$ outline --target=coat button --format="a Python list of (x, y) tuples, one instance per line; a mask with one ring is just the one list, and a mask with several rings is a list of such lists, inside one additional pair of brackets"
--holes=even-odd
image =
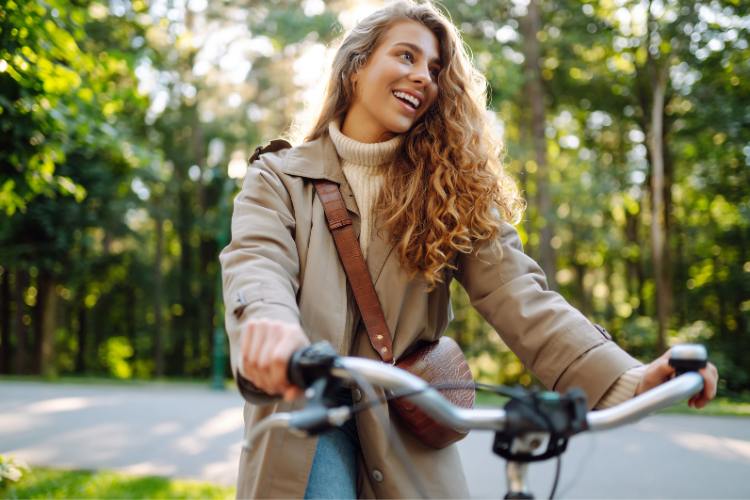
[(383, 480), (383, 476), (382, 472), (377, 469), (373, 469), (372, 474), (372, 478), (377, 482), (382, 482)]
[(356, 404), (360, 402), (362, 398), (362, 394), (360, 389), (356, 388), (352, 390), (352, 396), (353, 400)]

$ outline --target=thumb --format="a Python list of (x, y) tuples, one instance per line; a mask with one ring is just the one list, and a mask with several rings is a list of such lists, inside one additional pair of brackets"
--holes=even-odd
[(665, 381), (672, 377), (675, 373), (675, 369), (669, 364), (669, 356), (662, 356), (653, 362), (654, 368), (654, 375), (658, 377), (661, 381)]
[(636, 392), (638, 394), (649, 390), (669, 380), (674, 375), (675, 371), (673, 367), (669, 363), (669, 350), (666, 353), (647, 365), (646, 370)]

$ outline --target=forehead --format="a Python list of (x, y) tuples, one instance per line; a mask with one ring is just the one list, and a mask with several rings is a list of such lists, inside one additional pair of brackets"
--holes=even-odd
[(421, 51), (425, 58), (430, 61), (439, 61), (440, 57), (439, 44), (437, 38), (432, 31), (422, 24), (418, 22), (410, 20), (404, 20), (396, 22), (384, 33), (380, 42), (380, 48), (386, 50), (391, 48), (400, 44), (409, 44), (417, 46)]

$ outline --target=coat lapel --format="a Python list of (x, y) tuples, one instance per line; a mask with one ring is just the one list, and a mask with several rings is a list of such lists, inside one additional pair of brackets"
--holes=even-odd
[(377, 230), (383, 226), (382, 220), (379, 216), (372, 225), (367, 259), (368, 268), (374, 284), (376, 284), (381, 275), (386, 262), (394, 249), (394, 245), (390, 241), (387, 234), (384, 230)]
[(325, 179), (338, 184), (348, 210), (359, 217), (360, 213), (350, 186), (343, 174), (338, 155), (332, 142), (328, 136), (323, 136), (317, 139), (304, 143), (290, 150), (285, 163), (281, 168), (285, 173), (310, 179)]
[[(342, 171), (339, 157), (332, 142), (328, 136), (324, 136), (312, 141), (306, 142), (290, 150), (284, 164), (281, 169), (288, 174), (311, 179), (326, 179), (338, 184), (347, 209), (356, 216), (354, 226), (355, 232), (359, 238), (364, 237), (359, 232), (360, 228), (359, 219), (360, 213), (352, 190)], [(372, 225), (368, 250), (367, 263), (372, 280), (376, 284), (390, 255), (394, 249), (385, 231), (378, 231), (382, 226), (382, 221), (379, 216)]]

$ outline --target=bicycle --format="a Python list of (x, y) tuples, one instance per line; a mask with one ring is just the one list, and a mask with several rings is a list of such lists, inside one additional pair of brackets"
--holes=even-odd
[[(271, 429), (282, 427), (309, 437), (333, 427), (342, 425), (357, 412), (385, 403), (387, 399), (405, 397), (433, 418), (457, 429), (494, 431), (493, 452), (507, 461), (506, 470), (508, 489), (505, 499), (534, 499), (525, 481), (529, 463), (557, 457), (557, 468), (550, 498), (554, 497), (560, 473), (560, 458), (572, 436), (585, 432), (611, 429), (637, 421), (649, 414), (689, 398), (703, 389), (703, 377), (696, 372), (707, 365), (707, 351), (702, 345), (691, 344), (672, 347), (670, 363), (678, 373), (673, 379), (615, 407), (598, 411), (588, 411), (585, 394), (578, 388), (564, 394), (548, 391), (540, 391), (475, 384), (474, 388), (498, 392), (510, 398), (503, 408), (479, 408), (467, 409), (455, 407), (441, 396), (437, 389), (467, 389), (466, 385), (432, 387), (421, 379), (392, 365), (362, 358), (339, 356), (328, 343), (322, 342), (294, 352), (288, 366), (289, 381), (306, 389), (307, 406), (300, 411), (273, 414), (252, 428), (243, 446), (247, 447), (261, 434)], [(333, 395), (345, 383), (356, 384), (367, 396), (366, 402), (349, 406), (335, 406)], [(398, 442), (392, 442), (404, 465), (410, 465)], [(386, 390), (387, 398), (378, 398), (372, 386), (378, 386)], [(271, 398), (255, 399), (251, 402), (267, 401)]]

